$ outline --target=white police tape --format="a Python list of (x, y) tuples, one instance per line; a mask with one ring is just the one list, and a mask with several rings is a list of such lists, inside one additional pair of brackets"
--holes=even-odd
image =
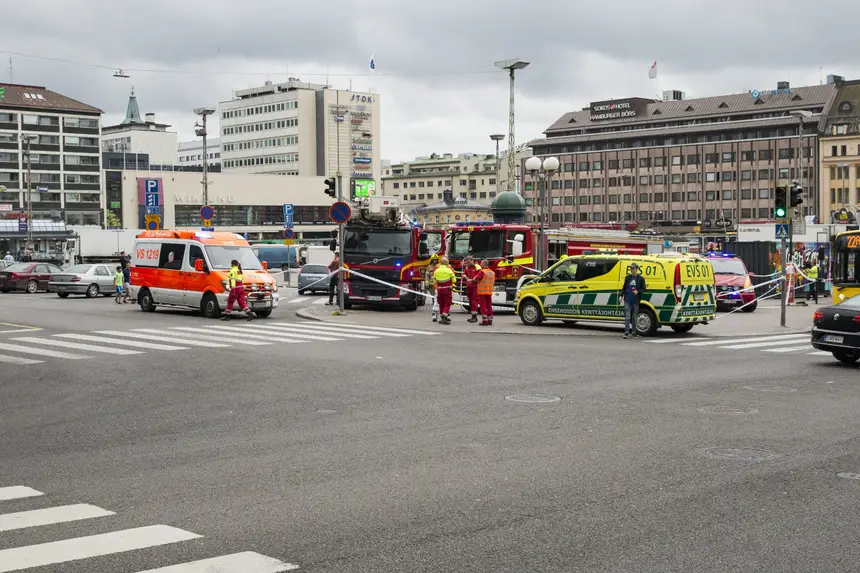
[[(392, 284), (381, 280), (347, 268), (341, 267), (341, 269), (351, 274), (362, 278), (374, 282), (397, 289), (401, 292), (406, 292), (418, 295), (433, 301), (437, 301), (437, 297), (428, 293), (415, 290), (399, 285)], [(452, 305), (456, 305), (465, 307), (466, 305), (457, 301), (452, 301)]]

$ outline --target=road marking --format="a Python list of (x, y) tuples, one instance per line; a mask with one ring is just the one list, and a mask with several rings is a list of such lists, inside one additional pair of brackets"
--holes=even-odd
[(287, 304), (296, 304), (301, 303), (307, 301), (314, 300), (306, 297), (300, 297), (298, 298), (293, 298), (286, 301)]
[(28, 354), (35, 354), (41, 356), (45, 356), (73, 360), (90, 358), (90, 356), (86, 356), (58, 351), (54, 351), (45, 349), (2, 343), (0, 343), (0, 350), (4, 350)]
[[(798, 340), (785, 340), (781, 341), (762, 342), (743, 344), (735, 344), (727, 346), (721, 346), (722, 349), (744, 349), (759, 348), (771, 346), (782, 346), (797, 345)], [(811, 347), (810, 343), (807, 348)]]
[(779, 353), (787, 353), (808, 350), (811, 348), (811, 344), (807, 344), (803, 346), (798, 346), (786, 348), (766, 349), (762, 352)]
[(27, 365), (34, 364), (43, 363), (43, 361), (17, 357), (13, 356), (4, 355), (0, 355), (0, 362), (22, 365)]
[(112, 554), (196, 539), (203, 536), (165, 525), (154, 525), (102, 534), (3, 550), (0, 550), (0, 573), (4, 573)]
[(347, 323), (336, 325), (332, 323), (323, 323), (316, 321), (302, 321), (298, 324), (314, 326), (312, 325), (340, 326), (353, 327), (370, 331), (411, 334), (433, 336), (440, 335), (440, 332), (395, 328), (357, 325), (352, 323)]
[[(252, 326), (274, 332), (278, 332), (288, 336), (293, 336), (293, 334), (287, 334), (294, 330), (296, 330), (300, 327), (295, 326), (290, 327), (289, 325), (283, 324), (273, 324), (267, 325), (250, 325)], [(336, 332), (337, 336), (346, 338), (359, 339), (376, 339), (381, 337), (379, 336), (370, 336), (356, 333), (356, 334), (340, 332)], [(318, 334), (335, 334), (331, 329), (311, 329), (311, 335)], [(301, 334), (297, 334), (294, 336), (301, 336)], [(301, 327), (303, 329), (307, 329), (307, 327)]]
[(299, 569), (298, 565), (287, 563), (253, 552), (243, 552), (230, 555), (143, 571), (138, 573), (280, 573), (286, 571), (291, 571)]
[(82, 520), (93, 518), (115, 515), (115, 513), (89, 504), (76, 504), (0, 515), (0, 532)]
[(189, 348), (185, 347), (134, 341), (124, 340), (120, 340), (112, 338), (75, 333), (76, 334), (64, 334), (54, 335), (58, 337), (70, 338), (92, 342), (130, 346), (137, 348), (156, 350), (172, 351), (181, 350), (188, 350)]
[(702, 337), (678, 337), (674, 338), (665, 339), (657, 340), (650, 340), (644, 341), (651, 344), (664, 344), (677, 343), (685, 341), (690, 341), (691, 338), (697, 341), (706, 341), (713, 340), (712, 338)]
[(12, 330), (4, 330), (0, 331), (0, 334), (15, 333), (26, 332), (41, 331), (42, 329), (43, 328), (38, 328), (32, 327), (34, 328), (20, 328)]
[(782, 340), (808, 338), (811, 336), (808, 334), (787, 335), (783, 335), (764, 337), (756, 337), (741, 339), (737, 339), (725, 338), (721, 340), (713, 340), (701, 342), (683, 343), (680, 345), (687, 346), (702, 346), (739, 343), (754, 342), (779, 341)]
[(5, 501), (24, 498), (40, 496), (44, 495), (43, 492), (24, 486), (9, 486), (0, 488), (0, 501)]
[(327, 337), (321, 337), (306, 335), (304, 336), (284, 334), (259, 330), (250, 325), (246, 326), (212, 326), (206, 328), (214, 332), (223, 332), (229, 334), (240, 334), (251, 339), (276, 340), (291, 343), (297, 343), (306, 342), (306, 340), (296, 340), (301, 338), (320, 341), (336, 341), (342, 339)]
[(814, 352), (810, 352), (807, 354), (814, 356), (832, 356), (832, 353), (823, 351), (816, 351)]
[[(370, 336), (373, 338), (377, 338), (381, 336), (385, 336), (395, 338), (409, 338), (412, 334), (402, 334), (398, 332), (388, 332), (381, 330), (368, 330), (363, 327), (355, 326), (342, 326), (338, 324), (318, 323), (309, 324), (305, 322), (301, 322), (299, 327), (313, 331), (328, 332), (340, 336), (342, 332), (353, 332), (365, 336)], [(296, 328), (296, 324), (280, 323), (285, 328), (289, 326)]]
[[(206, 331), (200, 328), (186, 327), (171, 327), (170, 330), (175, 330), (188, 331), (195, 333), (192, 340), (197, 340), (210, 341), (218, 343), (223, 343), (253, 346), (266, 345), (271, 343), (248, 340), (241, 340), (227, 339), (225, 335), (217, 336), (209, 336), (203, 335)], [(165, 335), (165, 330), (149, 329), (134, 329), (135, 332), (149, 333), (159, 335)], [(193, 335), (185, 332), (177, 332), (175, 336), (182, 337), (187, 337), (180, 339), (176, 339), (177, 342), (190, 344), (192, 342), (186, 339)], [(173, 335), (175, 333), (171, 332), (169, 334)]]
[(12, 340), (52, 346), (56, 346), (66, 348), (117, 355), (127, 355), (142, 354), (142, 352), (123, 349), (108, 348), (85, 344), (80, 344), (51, 339), (46, 339), (34, 337), (19, 337), (10, 339)]
[[(42, 330), (42, 328), (25, 325), (16, 324), (14, 323), (0, 322), (0, 326), (5, 326), (28, 330)], [(13, 331), (6, 331), (9, 332), (15, 332)]]
[(141, 333), (118, 331), (93, 331), (97, 334), (102, 334), (110, 336), (140, 339), (149, 341), (168, 342), (175, 342), (182, 345), (216, 348), (228, 348), (228, 344), (219, 343), (200, 340), (194, 340), (178, 338)]
[(317, 305), (323, 305), (327, 303), (328, 301), (323, 297), (318, 298), (320, 299), (314, 300), (312, 304)]

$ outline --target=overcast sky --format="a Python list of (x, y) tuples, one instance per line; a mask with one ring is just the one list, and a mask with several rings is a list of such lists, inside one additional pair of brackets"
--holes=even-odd
[[(399, 161), (434, 152), (493, 152), (490, 132), (507, 133), (508, 76), (494, 71), (495, 60), (517, 57), (532, 61), (517, 77), (517, 144), (536, 137), (563, 113), (603, 99), (653, 95), (659, 89), (681, 89), (689, 98), (775, 87), (778, 80), (789, 80), (793, 86), (818, 84), (830, 73), (860, 78), (856, 36), (837, 32), (839, 22), (860, 22), (860, 3), (855, 0), (823, 0), (814, 4), (799, 0), (670, 0), (591, 2), (580, 0), (435, 0), (429, 3), (412, 0), (149, 0), (140, 3), (116, 0), (3, 0), (0, 21), (0, 82), (9, 80), (8, 52), (12, 52), (13, 82), (40, 85), (104, 109), (106, 125), (120, 121), (124, 114), (130, 88), (134, 85), (142, 113), (156, 112), (157, 120), (172, 124), (182, 140), (193, 138), (193, 108), (230, 99), (232, 91), (292, 76), (323, 83), (327, 74), (334, 88), (375, 89), (381, 96), (382, 158)], [(132, 78), (116, 79), (110, 69), (24, 57), (15, 52), (125, 69)], [(647, 71), (658, 60), (658, 82), (648, 80)], [(369, 57), (374, 54), (376, 73), (369, 76)]]

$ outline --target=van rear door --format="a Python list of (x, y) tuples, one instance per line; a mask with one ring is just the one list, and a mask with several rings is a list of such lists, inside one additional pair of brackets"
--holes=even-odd
[(675, 271), (675, 279), (674, 283), (676, 297), (680, 298), (683, 306), (711, 306), (715, 304), (713, 267), (709, 261), (700, 259), (686, 259), (678, 262)]

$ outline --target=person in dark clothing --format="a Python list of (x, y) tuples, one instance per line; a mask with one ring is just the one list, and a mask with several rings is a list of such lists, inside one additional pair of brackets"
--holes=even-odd
[(339, 280), (337, 270), (341, 267), (339, 257), (335, 255), (334, 259), (328, 266), (328, 270), (332, 275), (329, 284), (329, 299), (326, 305), (333, 305), (334, 301), (335, 293), (337, 289)]
[(630, 267), (630, 274), (625, 277), (623, 285), (622, 297), (624, 304), (624, 309), (625, 327), (624, 338), (638, 338), (638, 333), (636, 332), (635, 321), (638, 313), (640, 300), (647, 287), (644, 279), (639, 273), (639, 265), (633, 262)]

